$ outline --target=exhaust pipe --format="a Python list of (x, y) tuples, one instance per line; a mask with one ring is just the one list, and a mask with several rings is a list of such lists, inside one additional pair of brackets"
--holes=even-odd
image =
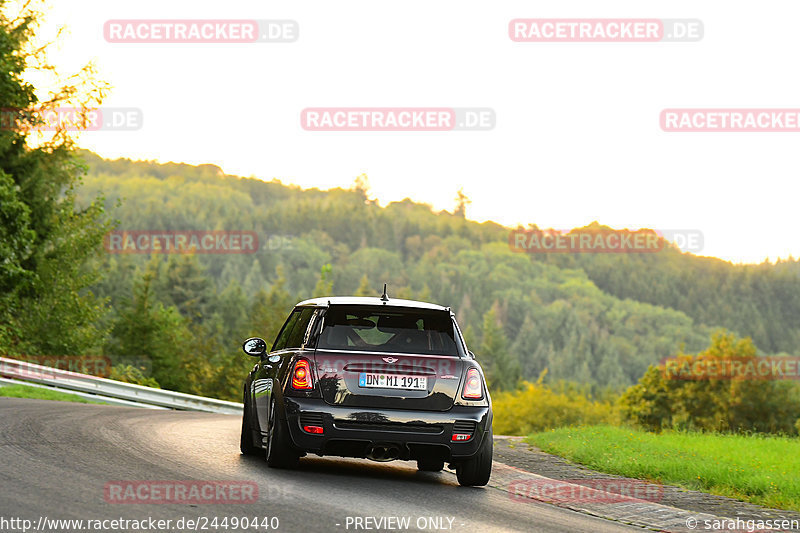
[(368, 459), (379, 462), (385, 462), (394, 460), (399, 458), (400, 452), (399, 447), (392, 445), (374, 445), (371, 449), (367, 456)]

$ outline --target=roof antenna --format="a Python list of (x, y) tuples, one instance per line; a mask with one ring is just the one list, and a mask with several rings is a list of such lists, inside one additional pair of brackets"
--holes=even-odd
[(383, 294), (381, 295), (380, 299), (385, 302), (389, 300), (389, 298), (387, 294), (387, 284), (384, 284), (383, 290)]

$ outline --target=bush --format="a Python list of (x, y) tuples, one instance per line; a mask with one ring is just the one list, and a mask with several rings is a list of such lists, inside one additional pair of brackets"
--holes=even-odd
[(154, 388), (160, 388), (160, 386), (154, 377), (146, 377), (139, 368), (129, 365), (118, 365), (116, 366), (112, 366), (110, 374), (110, 379)]
[(690, 372), (681, 375), (682, 369), (715, 368), (712, 364), (727, 360), (753, 364), (758, 361), (755, 347), (749, 338), (737, 340), (734, 335), (720, 332), (713, 336), (708, 349), (696, 355), (680, 354), (669, 362), (669, 371), (664, 365), (648, 368), (638, 384), (631, 387), (620, 398), (619, 404), (625, 420), (651, 431), (666, 429), (730, 432), (756, 432), (794, 435), (800, 430), (795, 422), (800, 414), (800, 401), (797, 384), (785, 381), (732, 378), (710, 379), (708, 374), (701, 379), (689, 379)]
[(519, 390), (497, 393), (493, 398), (493, 407), (494, 417), (493, 428), (496, 435), (524, 435), (553, 428), (581, 425), (616, 424), (620, 420), (614, 402), (594, 400), (589, 394), (572, 386), (562, 384), (559, 390), (555, 390), (541, 383), (541, 379), (536, 383), (524, 382)]

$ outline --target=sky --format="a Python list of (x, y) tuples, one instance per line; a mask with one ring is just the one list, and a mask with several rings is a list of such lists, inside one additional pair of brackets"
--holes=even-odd
[[(557, 228), (581, 227), (595, 220), (612, 227), (694, 231), (703, 233), (702, 254), (747, 263), (800, 255), (800, 242), (795, 236), (800, 132), (665, 132), (658, 121), (662, 110), (681, 108), (799, 108), (800, 72), (791, 60), (800, 43), (795, 21), (800, 5), (786, 1), (755, 4), (735, 1), (641, 3), (633, 1), (522, 1), (484, 2), (452, 0), (394, 2), (310, 0), (302, 2), (235, 0), (223, 2), (54, 0), (40, 35), (50, 36), (58, 25), (68, 28), (49, 58), (64, 71), (74, 71), (91, 59), (113, 88), (102, 108), (137, 108), (144, 117), (140, 130), (82, 132), (78, 144), (105, 157), (218, 164), (227, 173), (318, 188), (349, 187), (360, 173), (368, 175), (372, 194), (383, 205), (406, 197), (451, 211), (460, 188), (473, 200), (466, 215), (473, 220)], [(300, 29), (294, 43), (116, 43), (103, 38), (105, 21), (132, 19), (229, 19), (292, 20)], [(300, 124), (303, 109), (323, 107), (491, 108), (495, 115), (494, 129), (480, 131), (306, 131)], [(700, 19), (703, 37), (693, 42), (514, 42), (509, 36), (510, 20), (562, 18)]]

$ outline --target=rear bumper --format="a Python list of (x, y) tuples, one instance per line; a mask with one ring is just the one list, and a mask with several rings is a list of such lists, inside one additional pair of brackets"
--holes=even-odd
[[(455, 406), (446, 412), (412, 411), (343, 407), (329, 405), (321, 399), (312, 399), (284, 397), (284, 406), (290, 435), (295, 446), (303, 451), (320, 455), (333, 455), (347, 457), (366, 457), (374, 445), (392, 444), (400, 449), (400, 459), (413, 460), (421, 458), (435, 458), (455, 462), (466, 459), (478, 452), (484, 436), (491, 425), (491, 407), (475, 407)], [(473, 427), (472, 436), (469, 440), (453, 443), (454, 423), (457, 433), (465, 433), (464, 428)], [(317, 425), (323, 428), (323, 434), (313, 434), (302, 430), (303, 425)]]

